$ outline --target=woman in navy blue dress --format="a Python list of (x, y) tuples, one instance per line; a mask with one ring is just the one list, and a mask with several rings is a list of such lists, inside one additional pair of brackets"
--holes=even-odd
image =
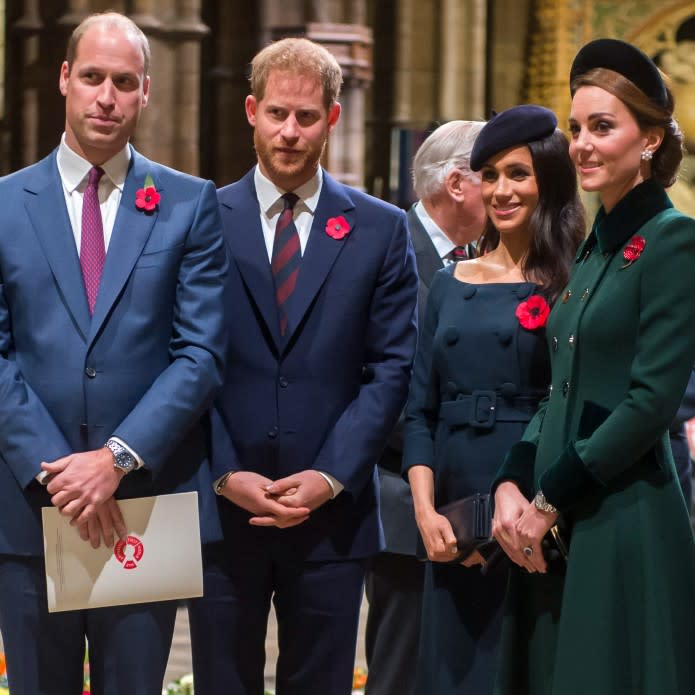
[(475, 259), (450, 266), (439, 272), (432, 284), (412, 379), (405, 426), (404, 472), (412, 485), (417, 524), (428, 554), (416, 688), (420, 695), (487, 695), (492, 692), (502, 605), (506, 584), (506, 571), (480, 575), (478, 553), (466, 559), (458, 558), (456, 542), (450, 523), (435, 508), (477, 492), (487, 492), (506, 451), (519, 440), (540, 399), (546, 394), (550, 374), (544, 327), (550, 304), (566, 283), (569, 268), (584, 233), (584, 221), (566, 138), (557, 128), (554, 113), (538, 106), (522, 105), (496, 115), (480, 133), (471, 156), (471, 169), (481, 171), (481, 192), (489, 219)]

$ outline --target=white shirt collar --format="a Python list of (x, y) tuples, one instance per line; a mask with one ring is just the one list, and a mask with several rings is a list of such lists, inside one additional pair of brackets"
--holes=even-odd
[[(277, 186), (261, 172), (260, 167), (256, 165), (254, 176), (254, 182), (261, 211), (270, 218), (276, 213), (281, 211), (283, 204), (280, 197), (287, 191)], [(299, 198), (297, 205), (303, 205), (313, 215), (319, 200), (323, 179), (322, 169), (319, 165), (316, 173), (313, 177), (293, 191)]]
[(415, 207), (415, 212), (426, 231), (430, 237), (440, 258), (445, 259), (456, 246), (445, 233), (431, 218), (421, 201), (418, 201)]
[[(92, 164), (76, 153), (67, 145), (64, 132), (57, 153), (57, 165), (61, 179), (68, 193), (72, 194), (86, 178)], [(124, 148), (101, 166), (109, 180), (122, 192), (128, 169), (131, 156), (130, 148), (127, 144)]]

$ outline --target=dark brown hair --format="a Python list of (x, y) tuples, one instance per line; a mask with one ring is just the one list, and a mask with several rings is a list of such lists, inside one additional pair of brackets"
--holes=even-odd
[(651, 163), (651, 176), (666, 188), (674, 184), (683, 155), (683, 135), (673, 115), (674, 107), (674, 99), (671, 90), (665, 85), (667, 96), (666, 109), (651, 99), (631, 81), (619, 73), (605, 68), (595, 68), (575, 78), (571, 84), (572, 97), (581, 86), (594, 86), (603, 89), (617, 98), (626, 106), (637, 122), (642, 131), (652, 127), (664, 128), (664, 137), (662, 143), (654, 153)]
[[(575, 168), (569, 156), (569, 143), (562, 131), (556, 130), (549, 137), (527, 143), (531, 154), (539, 195), (538, 204), (532, 214), (530, 224), (533, 234), (523, 268), (524, 277), (529, 281), (539, 284), (550, 299), (554, 299), (567, 283), (576, 252), (585, 235), (584, 209), (579, 198)], [(499, 233), (489, 218), (478, 246), (480, 256), (498, 246)]]

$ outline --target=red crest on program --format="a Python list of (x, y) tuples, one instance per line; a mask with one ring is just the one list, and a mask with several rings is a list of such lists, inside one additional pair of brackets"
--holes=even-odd
[(144, 546), (142, 542), (137, 536), (130, 535), (125, 539), (121, 539), (114, 545), (114, 554), (116, 558), (123, 566), (126, 570), (135, 569), (142, 558), (144, 554)]

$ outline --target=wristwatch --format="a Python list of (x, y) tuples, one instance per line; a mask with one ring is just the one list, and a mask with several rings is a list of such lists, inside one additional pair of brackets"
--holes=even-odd
[(558, 513), (558, 510), (551, 504), (547, 501), (542, 491), (540, 489), (536, 494), (533, 500), (534, 506), (540, 511), (548, 513)]
[(121, 444), (117, 441), (113, 439), (109, 439), (104, 446), (109, 449), (113, 455), (114, 459), (114, 467), (125, 474), (129, 473), (136, 468), (137, 464), (136, 460), (132, 454)]

